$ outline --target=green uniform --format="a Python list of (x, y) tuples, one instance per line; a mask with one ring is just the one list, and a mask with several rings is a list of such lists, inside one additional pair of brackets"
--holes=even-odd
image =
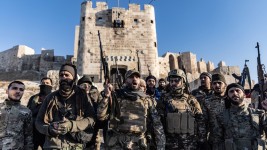
[(3, 150), (13, 150), (18, 149), (31, 150), (33, 149), (33, 145), (32, 138), (33, 137), (32, 130), (32, 115), (30, 110), (26, 107), (20, 104), (20, 102), (16, 102), (8, 100), (5, 100), (4, 102), (0, 104), (0, 149)]

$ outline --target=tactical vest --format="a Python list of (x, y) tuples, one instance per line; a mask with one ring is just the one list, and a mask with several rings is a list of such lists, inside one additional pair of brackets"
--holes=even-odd
[(148, 100), (145, 98), (139, 98), (139, 99), (135, 101), (127, 100), (122, 100), (121, 103), (121, 120), (123, 120), (123, 122), (118, 125), (117, 128), (118, 131), (134, 133), (142, 133), (146, 132), (147, 119), (148, 111)]
[(170, 100), (171, 105), (175, 108), (175, 112), (168, 112), (167, 115), (166, 122), (167, 128), (167, 132), (170, 133), (180, 134), (184, 134), (189, 133), (187, 134), (193, 135), (194, 133), (195, 123), (195, 119), (193, 114), (190, 108), (190, 106), (188, 102), (189, 98), (188, 96), (184, 97), (182, 98), (184, 99), (176, 100), (174, 99)]
[[(260, 137), (262, 133), (263, 135), (263, 131), (260, 126), (260, 118), (259, 114), (252, 112), (254, 111), (250, 108), (247, 108), (247, 110), (249, 114), (249, 122), (248, 122), (250, 125), (255, 134), (248, 138), (249, 137), (243, 138), (234, 138), (233, 135), (231, 124), (231, 118), (230, 111), (229, 109), (225, 110), (223, 115), (224, 115), (223, 119), (225, 119), (223, 121), (226, 126), (225, 127), (226, 138), (225, 141), (225, 149), (228, 150), (235, 150), (239, 149), (238, 147), (245, 147), (252, 150), (260, 150), (260, 149), (264, 150), (265, 148), (265, 142)], [(245, 128), (245, 125), (244, 127), (241, 128)]]

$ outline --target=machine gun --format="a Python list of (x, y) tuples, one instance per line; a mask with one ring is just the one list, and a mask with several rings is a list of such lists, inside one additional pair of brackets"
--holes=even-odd
[[(120, 117), (120, 115), (119, 104), (115, 93), (112, 90), (111, 97), (109, 97), (110, 113), (110, 121), (114, 121), (114, 120), (118, 121)], [(104, 80), (105, 78), (104, 85), (105, 85), (110, 83), (110, 79), (109, 72), (108, 63), (106, 59), (104, 57), (102, 45), (99, 29), (98, 31), (99, 43), (100, 51), (100, 55), (103, 69), (104, 73)], [(102, 94), (103, 96), (103, 91)]]
[(248, 79), (248, 83), (251, 91), (251, 80), (250, 76), (249, 69), (246, 63), (250, 60), (245, 60), (245, 64), (243, 70), (241, 74), (241, 76), (239, 76), (234, 73), (232, 75), (234, 78), (238, 80), (238, 84), (239, 84), (244, 87), (245, 85), (246, 78)]
[(257, 70), (258, 78), (258, 82), (260, 89), (259, 105), (258, 109), (259, 107), (260, 109), (262, 108), (261, 103), (264, 99), (264, 90), (263, 92), (264, 86), (264, 80), (265, 80), (264, 76), (263, 65), (261, 64), (260, 53), (259, 44), (257, 41), (257, 44), (255, 48), (257, 48), (258, 55), (257, 58)]

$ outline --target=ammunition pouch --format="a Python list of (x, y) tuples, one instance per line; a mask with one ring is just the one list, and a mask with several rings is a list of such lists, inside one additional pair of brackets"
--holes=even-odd
[(195, 119), (192, 114), (192, 113), (188, 111), (184, 111), (184, 112), (171, 113), (167, 113), (167, 117), (166, 121), (167, 127), (167, 132), (169, 133), (182, 134), (186, 134), (193, 135), (195, 130)]
[(116, 145), (120, 145), (123, 149), (132, 149), (137, 146), (140, 148), (138, 149), (147, 149), (147, 141), (144, 135), (144, 134), (125, 133), (123, 133), (117, 132), (113, 130), (109, 130), (107, 133), (106, 141), (106, 145), (108, 148), (112, 147)]

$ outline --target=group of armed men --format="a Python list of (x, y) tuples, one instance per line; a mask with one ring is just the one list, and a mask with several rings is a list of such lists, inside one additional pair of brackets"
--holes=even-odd
[[(88, 76), (84, 76), (78, 80), (76, 67), (71, 64), (63, 64), (59, 72), (59, 89), (52, 92), (52, 80), (47, 77), (41, 79), (40, 92), (30, 98), (27, 107), (19, 103), (26, 87), (22, 81), (13, 81), (8, 85), (7, 92), (8, 97), (0, 106), (0, 150), (7, 150), (29, 150), (41, 148), (51, 150), (108, 149), (142, 150), (153, 149), (162, 150), (166, 149), (172, 150), (252, 150), (265, 149), (265, 134), (267, 127), (266, 114), (264, 108), (267, 108), (267, 83), (264, 87), (265, 98), (262, 102), (262, 109), (255, 109), (247, 106), (245, 102), (245, 91), (243, 87), (236, 83), (227, 84), (225, 78), (222, 74), (211, 74), (207, 72), (200, 73), (201, 86), (189, 93), (186, 84), (187, 79), (185, 72), (179, 69), (171, 70), (167, 78), (158, 80), (158, 86), (156, 88), (157, 78), (150, 74), (144, 81), (137, 70), (133, 69), (126, 72), (123, 87), (118, 89), (108, 83), (104, 85), (104, 91), (98, 91)], [(99, 136), (101, 131), (104, 136)]]

